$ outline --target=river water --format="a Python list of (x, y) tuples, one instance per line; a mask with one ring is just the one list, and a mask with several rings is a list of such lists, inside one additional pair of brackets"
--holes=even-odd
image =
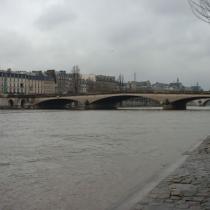
[(0, 110), (0, 210), (108, 210), (126, 200), (136, 187), (141, 190), (161, 172), (179, 159), (185, 151), (210, 134), (210, 109), (198, 109), (183, 111), (143, 110), (128, 109), (111, 111), (90, 111), (40, 110), (16, 111)]

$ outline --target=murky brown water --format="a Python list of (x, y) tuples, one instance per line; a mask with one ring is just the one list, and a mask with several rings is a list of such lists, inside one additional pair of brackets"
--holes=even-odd
[(210, 110), (178, 111), (146, 110), (87, 111), (6, 111), (0, 111), (0, 210), (103, 210), (112, 209), (113, 205), (121, 203), (133, 190), (137, 186), (141, 189), (164, 169), (178, 160), (183, 152), (187, 150), (200, 140), (210, 134)]

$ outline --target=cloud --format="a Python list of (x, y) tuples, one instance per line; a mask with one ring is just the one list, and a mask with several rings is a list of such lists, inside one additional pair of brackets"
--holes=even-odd
[(133, 79), (134, 72), (136, 72), (139, 80), (147, 80), (169, 82), (179, 77), (181, 81), (188, 85), (196, 83), (198, 79), (205, 88), (209, 89), (210, 85), (206, 78), (210, 77), (209, 69), (210, 63), (209, 54), (209, 46), (210, 26), (195, 18), (192, 13), (187, 1), (179, 0), (174, 1), (160, 0), (85, 0), (48, 0), (44, 1), (40, 0), (35, 1), (31, 0), (0, 0), (0, 8), (1, 12), (0, 27), (1, 32), (0, 39), (1, 48), (0, 57), (2, 64), (14, 66), (20, 66), (25, 69), (42, 69), (51, 68), (71, 70), (71, 67), (75, 64), (79, 64), (83, 73), (91, 73), (117, 75), (122, 72), (127, 80)]
[(148, 12), (152, 13), (155, 15), (159, 15), (165, 17), (169, 17), (169, 18), (173, 17), (177, 17), (182, 18), (185, 16), (185, 17), (189, 17), (190, 12), (190, 8), (187, 1), (179, 0), (167, 2), (166, 0), (160, 0), (152, 1), (154, 0), (150, 0), (146, 1), (143, 1), (143, 4), (145, 8)]
[(72, 12), (70, 8), (66, 7), (64, 6), (66, 5), (57, 4), (59, 5), (55, 4), (57, 5), (53, 5), (45, 11), (43, 13), (35, 22), (35, 25), (41, 30), (51, 30), (58, 27), (71, 22), (75, 21), (77, 18), (77, 16)]
[(18, 60), (24, 63), (26, 62), (28, 54), (31, 54), (32, 50), (32, 48), (31, 44), (29, 40), (23, 36), (15, 32), (11, 31), (2, 31), (2, 32), (0, 35), (0, 44), (1, 48), (0, 55), (1, 65), (13, 65)]

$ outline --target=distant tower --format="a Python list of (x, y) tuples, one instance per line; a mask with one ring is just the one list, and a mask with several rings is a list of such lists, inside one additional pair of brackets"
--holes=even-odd
[(179, 78), (177, 78), (177, 83), (179, 83)]

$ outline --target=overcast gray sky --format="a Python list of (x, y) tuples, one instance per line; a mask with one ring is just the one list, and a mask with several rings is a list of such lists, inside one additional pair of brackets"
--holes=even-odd
[(60, 70), (64, 69), (70, 71), (73, 65), (79, 65), (82, 73), (92, 73), (118, 76), (122, 72), (127, 80), (132, 80), (135, 71), (139, 80), (147, 80), (165, 82), (175, 81), (178, 76), (185, 85), (193, 85), (198, 81), (205, 89), (210, 89), (210, 26), (194, 17), (186, 0), (78, 0), (0, 0), (0, 69), (12, 67), (15, 70), (24, 70), (53, 69)]

